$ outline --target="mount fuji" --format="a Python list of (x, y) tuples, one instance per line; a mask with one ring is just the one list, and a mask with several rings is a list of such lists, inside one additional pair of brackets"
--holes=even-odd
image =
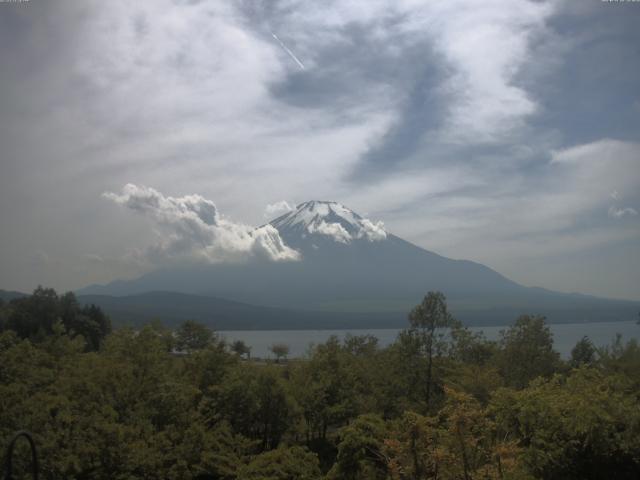
[[(292, 318), (294, 328), (386, 326), (404, 326), (408, 309), (420, 301), (425, 292), (436, 290), (444, 292), (453, 313), (463, 322), (473, 325), (496, 325), (510, 323), (520, 314), (540, 314), (555, 322), (633, 320), (640, 306), (638, 302), (610, 300), (583, 295), (558, 293), (540, 288), (525, 287), (481, 264), (470, 261), (449, 259), (412, 244), (386, 231), (382, 223), (370, 221), (337, 202), (308, 201), (270, 222), (287, 246), (300, 253), (297, 261), (272, 261), (257, 259), (243, 263), (223, 263), (158, 269), (137, 279), (87, 287), (77, 292), (82, 299), (105, 306), (105, 310), (122, 312), (123, 305), (135, 305), (139, 312), (147, 311), (134, 299), (144, 297), (144, 305), (149, 305), (149, 294), (161, 299), (171, 294), (180, 304), (179, 315), (210, 321), (218, 328), (243, 328), (246, 322), (242, 315), (257, 315), (255, 308), (262, 307), (268, 310), (267, 318)], [(225, 317), (224, 326), (215, 321), (219, 302), (235, 304), (233, 315)], [(189, 295), (197, 295), (199, 311), (188, 310)], [(260, 328), (284, 328), (268, 321)], [(166, 312), (178, 306), (164, 302)], [(203, 307), (203, 298), (209, 299), (210, 307)], [(154, 316), (163, 316), (156, 306)], [(245, 310), (237, 305), (245, 305), (253, 309)]]

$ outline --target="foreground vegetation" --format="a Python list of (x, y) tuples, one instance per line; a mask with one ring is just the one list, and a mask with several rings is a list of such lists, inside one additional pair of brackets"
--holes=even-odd
[(372, 336), (333, 338), (313, 348), (307, 359), (264, 363), (251, 361), (243, 345), (227, 346), (203, 326), (188, 321), (175, 333), (157, 324), (137, 330), (120, 329), (112, 332), (107, 318), (96, 307), (80, 307), (71, 293), (59, 297), (52, 290), (38, 289), (31, 297), (0, 306), (0, 439), (6, 440), (19, 429), (32, 431), (37, 442), (43, 478), (59, 479), (348, 479), (561, 479), (640, 478), (640, 347), (635, 340), (596, 350), (586, 337), (575, 346), (570, 360), (564, 362), (552, 348), (552, 337), (542, 318), (522, 316), (494, 343), (468, 331), (449, 316), (442, 294), (430, 293), (410, 314), (408, 327), (390, 347), (380, 348)]

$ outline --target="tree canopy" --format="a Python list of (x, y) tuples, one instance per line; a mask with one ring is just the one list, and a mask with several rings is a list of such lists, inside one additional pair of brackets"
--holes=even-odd
[[(640, 471), (640, 348), (637, 342), (618, 339), (605, 348), (594, 348), (584, 339), (577, 343), (571, 358), (563, 361), (553, 349), (551, 335), (542, 317), (522, 316), (494, 343), (461, 327), (446, 314), (443, 296), (433, 294), (392, 345), (382, 348), (372, 336), (333, 337), (311, 349), (307, 357), (283, 362), (245, 358), (204, 326), (187, 321), (173, 333), (155, 322), (137, 330), (122, 328), (108, 333), (93, 345), (75, 330), (83, 327), (82, 315), (101, 317), (73, 301), (74, 297), (39, 288), (33, 300), (12, 301), (0, 306), (0, 318), (10, 320), (0, 335), (0, 438), (7, 440), (16, 430), (27, 429), (33, 433), (39, 453), (42, 478), (103, 480), (132, 478), (256, 480), (303, 479), (317, 480), (502, 479), (635, 479)], [(17, 453), (15, 470), (26, 471), (27, 457)], [(426, 396), (428, 368), (432, 368), (432, 398)]]
[(54, 333), (57, 324), (61, 325), (65, 332), (70, 336), (81, 336), (86, 343), (87, 350), (97, 351), (106, 337), (111, 331), (111, 323), (109, 319), (100, 308), (94, 305), (80, 305), (73, 293), (69, 292), (59, 296), (54, 289), (39, 287), (34, 290), (32, 295), (11, 300), (7, 305), (0, 305), (0, 329), (6, 329), (14, 331), (20, 338), (27, 338), (37, 342)]

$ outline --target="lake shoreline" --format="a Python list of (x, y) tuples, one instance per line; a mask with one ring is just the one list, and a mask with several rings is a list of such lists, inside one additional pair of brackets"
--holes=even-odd
[[(405, 328), (316, 329), (274, 330), (265, 329), (255, 330), (218, 330), (219, 335), (229, 342), (241, 340), (252, 348), (252, 356), (269, 359), (272, 355), (268, 348), (275, 343), (286, 343), (290, 348), (289, 358), (300, 358), (306, 355), (310, 346), (325, 342), (331, 335), (342, 339), (349, 335), (372, 335), (377, 338), (380, 346), (384, 347), (393, 343), (399, 332), (409, 327), (408, 323)], [(640, 326), (634, 321), (617, 322), (554, 323), (548, 325), (554, 337), (554, 347), (564, 358), (568, 357), (573, 346), (584, 336), (588, 336), (597, 347), (603, 347), (610, 344), (615, 340), (616, 334), (621, 334), (624, 342), (633, 338), (640, 339)], [(488, 340), (499, 340), (501, 330), (507, 329), (509, 325), (468, 327), (473, 332), (482, 332)]]

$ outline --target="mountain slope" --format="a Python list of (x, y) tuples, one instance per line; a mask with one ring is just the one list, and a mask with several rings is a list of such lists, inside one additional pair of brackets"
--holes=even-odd
[(614, 301), (579, 295), (570, 295), (521, 286), (483, 265), (465, 260), (452, 260), (416, 246), (387, 232), (381, 223), (375, 223), (334, 202), (312, 201), (301, 204), (293, 211), (279, 217), (271, 222), (287, 245), (299, 251), (302, 257), (300, 261), (279, 262), (257, 261), (249, 263), (205, 265), (156, 270), (136, 280), (116, 282), (105, 286), (92, 286), (79, 292), (85, 294), (130, 295), (159, 290), (211, 296), (252, 304), (288, 309), (329, 312), (333, 314), (352, 313), (386, 314), (393, 317), (404, 314), (430, 290), (440, 290), (446, 294), (453, 312), (469, 324), (498, 324), (510, 322), (520, 313), (545, 314), (552, 321), (585, 321), (634, 319), (638, 308), (638, 302)]

